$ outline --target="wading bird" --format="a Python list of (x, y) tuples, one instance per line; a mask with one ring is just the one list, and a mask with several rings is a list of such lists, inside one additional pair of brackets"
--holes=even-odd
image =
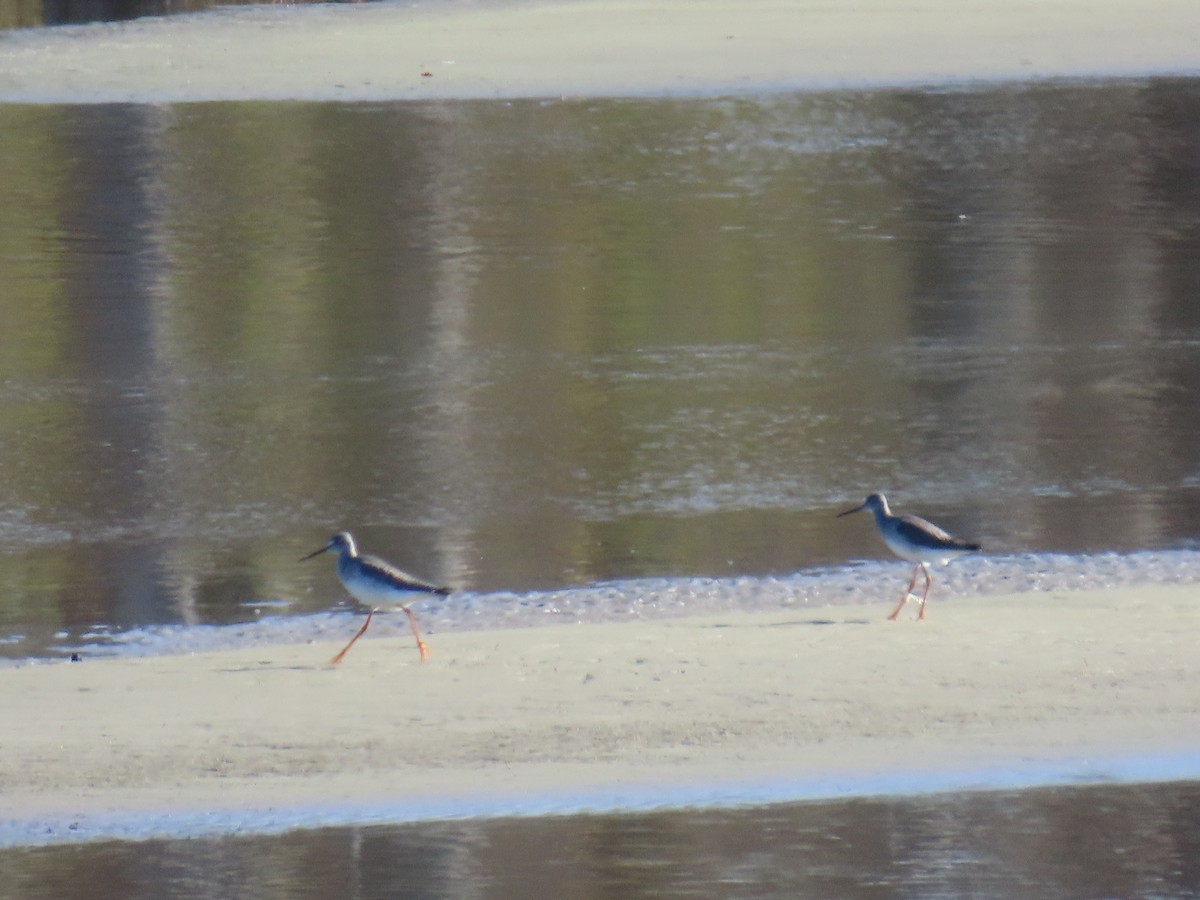
[(898, 605), (887, 619), (895, 620), (913, 593), (919, 571), (925, 575), (925, 588), (920, 600), (919, 620), (925, 619), (925, 606), (932, 582), (929, 564), (938, 563), (945, 565), (958, 556), (981, 550), (980, 545), (954, 537), (939, 527), (921, 518), (909, 515), (897, 516), (891, 513), (883, 493), (873, 493), (859, 506), (837, 514), (841, 517), (865, 509), (873, 513), (877, 530), (891, 551), (897, 556), (915, 565), (910, 582)]
[(369, 608), (367, 618), (360, 629), (343, 649), (329, 663), (337, 665), (354, 644), (367, 630), (375, 613), (387, 609), (399, 609), (405, 613), (417, 644), (421, 663), (429, 657), (429, 651), (419, 632), (415, 616), (409, 608), (411, 604), (432, 595), (444, 596), (450, 593), (450, 589), (425, 582), (406, 573), (377, 557), (359, 554), (353, 536), (348, 532), (339, 532), (323, 547), (301, 558), (307, 560), (326, 552), (337, 551), (336, 572), (342, 584), (352, 597)]

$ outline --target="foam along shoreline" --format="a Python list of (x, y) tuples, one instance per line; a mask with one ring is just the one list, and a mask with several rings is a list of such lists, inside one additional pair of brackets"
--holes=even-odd
[(1106, 0), (997, 0), (966, 4), (952, 0), (919, 0), (901, 5), (880, 0), (840, 4), (762, 0), (575, 0), (429, 3), (224, 8), (201, 14), (0, 33), (0, 102), (173, 102), (223, 100), (404, 100), (541, 97), (678, 95), (1061, 77), (1113, 77), (1200, 73), (1200, 4), (1187, 0), (1154, 0), (1146, 5)]
[[(906, 562), (890, 558), (852, 562), (839, 567), (802, 570), (786, 575), (711, 577), (654, 576), (516, 593), (463, 591), (417, 606), (421, 629), (440, 641), (442, 633), (557, 625), (704, 617), (740, 612), (783, 612), (837, 607), (845, 616), (868, 610), (881, 601), (894, 603), (909, 574)], [(937, 568), (930, 602), (933, 609), (959, 598), (993, 594), (1118, 589), (1200, 583), (1200, 551), (1178, 549), (1083, 555), (1050, 554), (974, 555)], [(154, 624), (117, 632), (99, 631), (46, 645), (19, 636), (13, 641), (26, 651), (24, 657), (51, 655), (60, 659), (75, 651), (85, 657), (169, 655), (320, 641), (347, 641), (362, 621), (344, 609), (298, 615), (286, 614), (290, 601), (246, 601), (261, 616), (254, 621), (215, 625)], [(402, 615), (377, 616), (370, 629), (370, 639), (412, 634)], [(17, 664), (17, 659), (4, 659), (0, 667)]]
[(0, 843), (39, 843), (113, 836), (149, 837), (231, 827), (268, 831), (310, 825), (521, 811), (521, 797), (538, 812), (639, 802), (754, 801), (749, 783), (841, 796), (888, 785), (960, 787), (1104, 778), (1160, 769), (1170, 777), (1200, 777), (1200, 703), (1197, 694), (1200, 587), (1183, 585), (960, 598), (932, 609), (926, 622), (886, 622), (878, 609), (835, 607), (631, 622), (439, 634), (429, 663), (419, 666), (409, 638), (365, 639), (339, 668), (324, 664), (339, 644), (326, 642), (169, 656), (32, 664), (0, 670), (9, 734), (0, 746)]

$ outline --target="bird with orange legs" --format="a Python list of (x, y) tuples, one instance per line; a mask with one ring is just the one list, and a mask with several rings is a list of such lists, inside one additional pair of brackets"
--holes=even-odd
[(451, 589), (420, 580), (374, 556), (359, 554), (353, 536), (348, 532), (339, 532), (323, 547), (301, 558), (307, 560), (326, 552), (337, 552), (336, 573), (341, 583), (353, 598), (369, 608), (366, 621), (345, 647), (330, 660), (331, 665), (339, 664), (352, 646), (367, 630), (376, 612), (397, 608), (404, 612), (416, 641), (421, 663), (429, 657), (429, 650), (422, 638), (410, 605), (429, 596), (446, 596)]
[(873, 513), (876, 529), (893, 554), (915, 565), (910, 582), (898, 605), (887, 619), (895, 621), (913, 593), (919, 572), (925, 576), (924, 591), (919, 601), (920, 609), (918, 620), (925, 619), (926, 603), (933, 579), (928, 566), (932, 563), (946, 564), (961, 555), (982, 550), (980, 545), (954, 537), (939, 527), (917, 516), (907, 515), (898, 516), (891, 513), (883, 493), (874, 493), (858, 506), (838, 514), (839, 518), (865, 509)]

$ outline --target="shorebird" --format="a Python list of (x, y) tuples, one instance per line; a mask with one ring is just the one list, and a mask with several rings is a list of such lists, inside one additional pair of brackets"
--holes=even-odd
[(981, 550), (980, 545), (959, 539), (924, 519), (912, 515), (896, 516), (891, 513), (883, 493), (873, 493), (859, 506), (837, 514), (841, 517), (865, 509), (873, 513), (876, 527), (887, 546), (896, 556), (915, 564), (910, 582), (898, 605), (887, 619), (895, 620), (913, 593), (919, 571), (925, 575), (925, 588), (920, 600), (919, 620), (925, 619), (925, 605), (932, 582), (929, 564), (935, 562), (944, 565), (960, 555)]
[(331, 665), (338, 664), (354, 644), (367, 630), (375, 613), (387, 608), (397, 608), (404, 612), (416, 640), (421, 663), (429, 657), (429, 651), (419, 632), (415, 616), (409, 608), (410, 604), (430, 595), (448, 595), (451, 589), (423, 581), (402, 571), (383, 560), (369, 555), (359, 555), (354, 539), (349, 532), (339, 532), (323, 547), (303, 557), (300, 561), (307, 560), (326, 552), (337, 551), (336, 572), (341, 583), (353, 598), (369, 607), (367, 618), (360, 629), (343, 649), (330, 660)]

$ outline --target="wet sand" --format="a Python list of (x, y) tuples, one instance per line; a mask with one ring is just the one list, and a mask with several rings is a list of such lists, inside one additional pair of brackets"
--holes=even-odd
[(149, 658), (32, 664), (0, 671), (9, 728), (0, 748), (0, 837), (6, 843), (84, 838), (124, 832), (112, 823), (140, 821), (130, 834), (172, 830), (172, 819), (211, 812), (224, 822), (268, 821), (271, 810), (304, 807), (412, 810), (458, 798), (466, 810), (519, 811), (531, 798), (582, 793), (597, 798), (637, 793), (638, 785), (704, 785), (712, 789), (749, 779), (805, 780), (836, 787), (889, 772), (932, 773), (1000, 766), (1011, 772), (1058, 766), (1080, 778), (1106, 777), (1103, 760), (1129, 755), (1173, 753), (1200, 759), (1200, 693), (1200, 595), (1194, 585), (1126, 590), (942, 599), (924, 621), (885, 622), (888, 605), (733, 614), (706, 618), (430, 635), (433, 658), (421, 666), (411, 638), (363, 639), (338, 668), (326, 664), (338, 644), (311, 644)]
[(1154, 0), (1141, 4), (1103, 0), (1012, 0), (976, 3), (930, 0), (899, 4), (876, 0), (837, 4), (770, 0), (559, 0), (555, 2), (432, 2), (235, 8), (199, 15), (0, 33), (0, 102), (128, 102), (269, 99), (334, 99), (353, 100), (658, 95), (1058, 77), (1145, 75), (1200, 71), (1200, 5), (1190, 0)]

